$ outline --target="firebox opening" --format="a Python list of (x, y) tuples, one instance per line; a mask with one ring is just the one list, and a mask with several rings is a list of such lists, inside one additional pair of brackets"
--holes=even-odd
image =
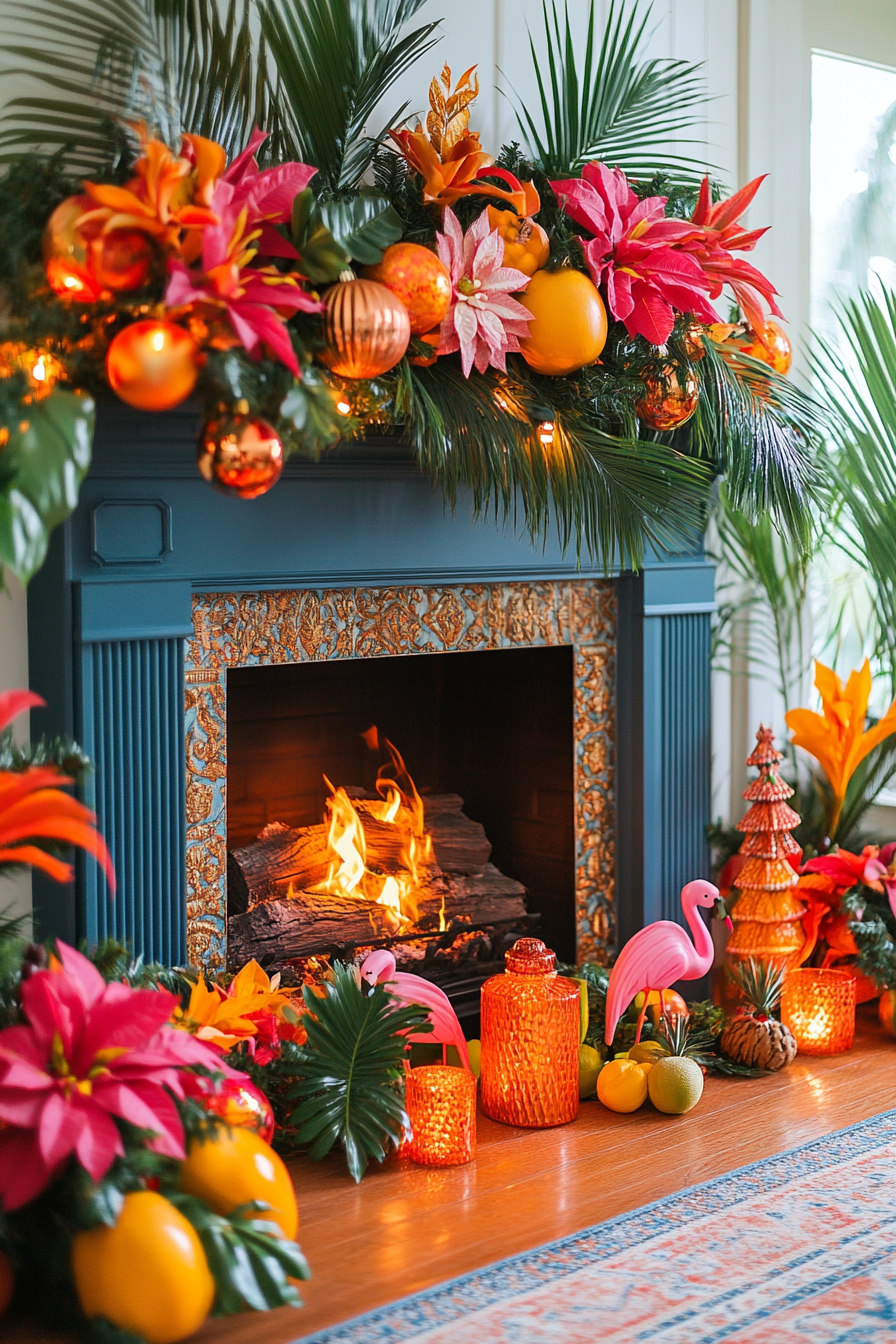
[(369, 749), (361, 735), (373, 725), (399, 749), (421, 794), (458, 794), (466, 816), (482, 825), (492, 845), (491, 863), (527, 888), (527, 907), (542, 916), (538, 932), (563, 960), (575, 960), (575, 890), (573, 652), (571, 646), (391, 657), (230, 669), (227, 675), (227, 849), (249, 845), (264, 827), (278, 821), (294, 828), (321, 823), (329, 790), (323, 776), (337, 786), (359, 786), (373, 794), (382, 755)]

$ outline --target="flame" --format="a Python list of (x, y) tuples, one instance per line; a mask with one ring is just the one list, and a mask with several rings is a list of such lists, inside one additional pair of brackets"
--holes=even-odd
[[(326, 804), (329, 820), (328, 843), (330, 862), (327, 878), (314, 889), (341, 896), (374, 902), (387, 908), (392, 914), (397, 930), (406, 927), (418, 919), (417, 890), (426, 877), (422, 869), (436, 865), (432, 837), (426, 829), (423, 802), (400, 754), (391, 742), (384, 738), (383, 743), (391, 759), (378, 770), (376, 788), (380, 798), (361, 801), (357, 807), (343, 786), (336, 788), (324, 775), (324, 781), (330, 791)], [(400, 872), (384, 876), (369, 868), (363, 816), (398, 827), (408, 836), (399, 851)], [(362, 735), (369, 749), (378, 750), (381, 742), (375, 726)], [(439, 927), (444, 928), (444, 901)]]

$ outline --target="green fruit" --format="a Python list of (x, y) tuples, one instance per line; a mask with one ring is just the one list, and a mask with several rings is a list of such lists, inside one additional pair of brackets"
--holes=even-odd
[(637, 1063), (654, 1062), (665, 1054), (663, 1047), (658, 1041), (650, 1040), (634, 1045), (627, 1056)]
[(579, 1046), (578, 1061), (579, 1095), (582, 1100), (595, 1095), (598, 1074), (603, 1066), (603, 1062), (598, 1051), (587, 1045), (583, 1044)]
[(467, 1050), (470, 1068), (477, 1080), (480, 1076), (481, 1066), (481, 1042), (477, 1039), (467, 1041)]
[(667, 1056), (656, 1060), (649, 1072), (647, 1081), (650, 1100), (659, 1111), (668, 1114), (683, 1114), (693, 1108), (701, 1098), (704, 1082), (702, 1070), (695, 1060), (684, 1056)]

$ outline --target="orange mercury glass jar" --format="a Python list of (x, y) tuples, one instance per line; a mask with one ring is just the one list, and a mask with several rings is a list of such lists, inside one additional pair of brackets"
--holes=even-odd
[(848, 1051), (852, 1046), (855, 1027), (856, 982), (853, 970), (803, 967), (787, 971), (781, 997), (781, 1020), (794, 1034), (799, 1054), (830, 1055)]
[(505, 955), (506, 973), (488, 978), (481, 989), (481, 1060), (480, 1095), (483, 1111), (493, 1119), (510, 1125), (539, 1128), (569, 1123), (577, 1116), (579, 1102), (578, 1059), (580, 1016), (578, 984), (555, 973), (555, 955), (538, 939), (522, 938)]
[(476, 1079), (468, 1069), (436, 1064), (412, 1068), (405, 1075), (406, 1107), (412, 1130), (412, 1139), (402, 1147), (402, 1153), (418, 1164), (436, 1166), (462, 1165), (473, 1160), (476, 1148)]

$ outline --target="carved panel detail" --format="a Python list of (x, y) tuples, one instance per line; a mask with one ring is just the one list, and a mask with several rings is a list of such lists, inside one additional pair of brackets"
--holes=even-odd
[(475, 650), (572, 645), (575, 650), (576, 921), (578, 958), (607, 961), (615, 940), (615, 898), (614, 723), (616, 615), (615, 586), (610, 579), (427, 587), (290, 590), (196, 595), (193, 600), (194, 637), (186, 645), (186, 729), (188, 950), (192, 964), (223, 966), (226, 948), (226, 672), (230, 667)]

